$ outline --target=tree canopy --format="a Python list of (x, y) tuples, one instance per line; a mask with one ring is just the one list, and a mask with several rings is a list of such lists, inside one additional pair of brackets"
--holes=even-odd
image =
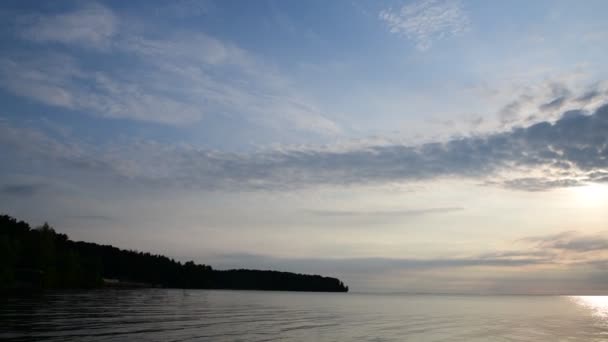
[(29, 224), (6, 215), (0, 215), (0, 289), (91, 288), (114, 284), (176, 288), (308, 291), (347, 292), (348, 288), (340, 280), (335, 278), (286, 272), (251, 270), (215, 270), (210, 266), (189, 261), (184, 263), (163, 256), (131, 250), (124, 250), (108, 245), (70, 240), (67, 235), (58, 233), (46, 223), (38, 228), (31, 228)]

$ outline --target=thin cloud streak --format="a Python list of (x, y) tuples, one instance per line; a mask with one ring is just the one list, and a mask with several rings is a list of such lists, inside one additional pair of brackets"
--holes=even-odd
[(529, 237), (522, 240), (524, 241), (536, 244), (539, 248), (581, 253), (601, 251), (604, 252), (608, 251), (608, 237), (600, 234), (592, 235), (582, 235), (574, 231), (568, 231), (553, 235)]
[(358, 211), (336, 210), (308, 210), (307, 212), (316, 216), (327, 217), (379, 217), (412, 217), (436, 214), (442, 214), (456, 212), (464, 210), (464, 208), (458, 207), (445, 207), (443, 208), (410, 209), (387, 211)]
[(228, 254), (216, 256), (220, 267), (229, 269), (233, 265), (244, 265), (244, 267), (252, 267), (264, 269), (282, 268), (291, 269), (304, 272), (309, 270), (346, 272), (373, 273), (400, 270), (409, 270), (456, 269), (475, 267), (522, 267), (546, 264), (547, 260), (536, 258), (524, 259), (520, 258), (515, 259), (480, 257), (462, 258), (448, 258), (426, 259), (369, 257), (365, 258), (283, 258), (264, 255), (242, 254)]

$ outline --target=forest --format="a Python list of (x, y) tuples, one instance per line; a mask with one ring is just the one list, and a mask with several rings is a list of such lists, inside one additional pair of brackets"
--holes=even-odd
[(348, 288), (339, 279), (317, 275), (309, 275), (286, 272), (238, 269), (234, 270), (214, 270), (211, 266), (198, 264), (191, 261), (183, 263), (164, 256), (137, 251), (121, 249), (108, 245), (70, 240), (67, 235), (58, 233), (46, 223), (40, 227), (32, 228), (29, 224), (6, 215), (0, 215), (0, 290), (17, 290), (95, 288), (108, 286), (117, 287), (149, 287), (207, 289), (225, 289), (336, 292), (347, 292)]

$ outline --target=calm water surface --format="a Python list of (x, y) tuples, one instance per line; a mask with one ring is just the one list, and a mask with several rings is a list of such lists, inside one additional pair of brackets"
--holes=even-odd
[(96, 291), (51, 293), (36, 296), (2, 297), (0, 303), (0, 341), (359, 341), (608, 341), (608, 297), (495, 296), (460, 296), (344, 294), (235, 291), (178, 290), (100, 290)]

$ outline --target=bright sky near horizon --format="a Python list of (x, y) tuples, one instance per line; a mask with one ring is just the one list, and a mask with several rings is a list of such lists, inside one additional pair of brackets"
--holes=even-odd
[(340, 276), (354, 291), (379, 291), (479, 293), (606, 293), (608, 289), (608, 110), (608, 26), (606, 1), (468, 1), (446, 0), (383, 1), (134, 1), (3, 1), (0, 5), (0, 172), (0, 211), (35, 224), (46, 221), (71, 238), (160, 253), (185, 261), (190, 259), (219, 268), (260, 268)]

